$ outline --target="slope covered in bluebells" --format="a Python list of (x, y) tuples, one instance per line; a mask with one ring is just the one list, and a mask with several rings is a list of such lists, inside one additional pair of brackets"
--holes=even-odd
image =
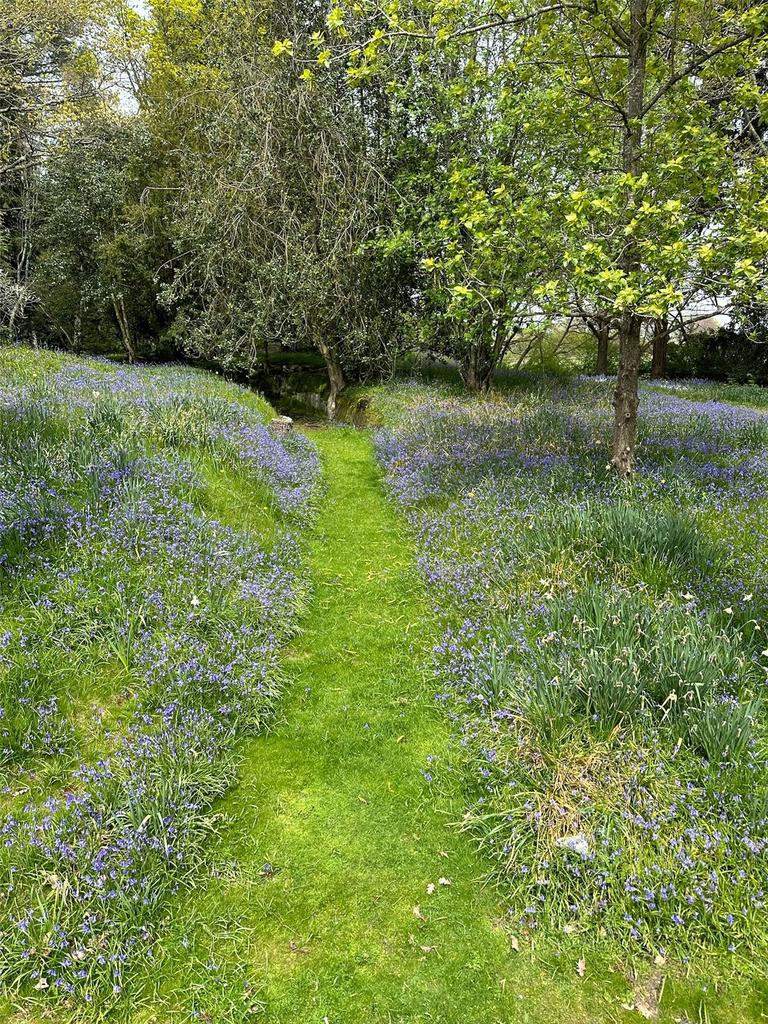
[(498, 866), (513, 927), (526, 936), (551, 931), (616, 942), (629, 951), (686, 960), (711, 952), (749, 974), (765, 952), (764, 906), (768, 889), (768, 771), (764, 706), (768, 645), (762, 625), (766, 620), (768, 541), (764, 505), (768, 484), (768, 416), (704, 397), (697, 401), (649, 390), (643, 395), (640, 471), (630, 487), (618, 486), (609, 470), (609, 384), (584, 380), (479, 401), (446, 389), (409, 383), (376, 398), (384, 421), (376, 445), (390, 491), (406, 512), (418, 539), (421, 569), (444, 627), (437, 653), (441, 700), (454, 718), (469, 806), (465, 823)]
[(315, 447), (303, 437), (276, 438), (264, 423), (273, 414), (266, 403), (212, 376), (181, 368), (124, 368), (21, 351), (4, 351), (1, 358), (0, 423), (0, 798), (0, 982), (7, 991), (103, 1010), (120, 995), (126, 973), (137, 958), (151, 959), (164, 901), (194, 873), (212, 828), (211, 805), (236, 779), (239, 738), (264, 728), (282, 688), (278, 651), (291, 634), (304, 594), (298, 531), (311, 517), (320, 473)]
[[(567, 1011), (576, 1020), (635, 1019), (647, 983), (661, 1019), (758, 1020), (768, 848), (768, 764), (765, 718), (768, 534), (762, 512), (768, 486), (768, 415), (721, 401), (716, 390), (693, 382), (644, 391), (640, 473), (628, 486), (608, 470), (610, 386), (606, 381), (533, 382), (478, 400), (445, 385), (392, 384), (367, 393), (385, 485), (412, 530), (383, 502), (373, 454), (360, 434), (334, 430), (318, 440), (328, 481), (318, 519), (319, 448), (300, 434), (277, 438), (265, 424), (274, 413), (265, 402), (210, 375), (176, 367), (129, 367), (5, 349), (0, 362), (0, 987), (24, 1019), (202, 1020), (303, 1020), (316, 1016), (424, 1021), (550, 1019)], [(289, 650), (295, 684), (278, 729), (249, 746), (240, 739), (265, 731), (284, 686), (281, 659), (301, 612), (303, 629)], [(469, 837), (445, 829), (465, 812), (464, 825), (486, 856), (478, 859)], [(478, 893), (478, 875), (491, 865), (501, 884)], [(305, 553), (317, 593), (306, 609)], [(434, 709), (430, 653), (435, 644), (439, 698)]]

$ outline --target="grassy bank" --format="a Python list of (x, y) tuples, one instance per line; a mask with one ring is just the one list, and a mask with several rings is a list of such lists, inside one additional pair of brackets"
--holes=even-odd
[[(2, 526), (4, 835), (0, 964), (10, 1000), (0, 1018), (14, 1023), (99, 1018), (130, 1024), (268, 1021), (272, 1024), (527, 1024), (632, 1022), (648, 1014), (666, 1024), (755, 1022), (767, 1008), (761, 970), (765, 768), (764, 661), (766, 426), (756, 413), (646, 394), (640, 477), (621, 493), (606, 472), (608, 396), (605, 384), (552, 382), (479, 402), (445, 386), (396, 385), (356, 396), (372, 404), (383, 482), (368, 435), (340, 428), (279, 442), (264, 427), (267, 405), (208, 376), (175, 369), (132, 370), (10, 353), (0, 426), (4, 442)], [(326, 485), (317, 512), (318, 448)]]
[(639, 473), (629, 488), (618, 487), (607, 466), (610, 437), (609, 385), (577, 380), (481, 400), (439, 387), (404, 383), (375, 398), (385, 425), (376, 442), (390, 490), (405, 511), (417, 538), (420, 566), (442, 628), (439, 650), (439, 692), (461, 738), (461, 765), (469, 806), (466, 822), (495, 868), (511, 921), (528, 944), (566, 949), (575, 934), (592, 954), (622, 960), (630, 971), (656, 971), (670, 1001), (674, 977), (698, 978), (709, 1014), (739, 1012), (711, 995), (718, 982), (751, 976), (752, 982), (736, 982), (746, 1019), (757, 1019), (766, 1001), (763, 975), (767, 766), (763, 704), (766, 673), (764, 504), (767, 480), (768, 422), (759, 412), (647, 392), (644, 396)]
[(23, 351), (4, 351), (0, 397), (0, 798), (0, 887), (0, 982), (19, 1004), (103, 1012), (119, 1000), (136, 965), (152, 960), (166, 901), (194, 877), (214, 823), (210, 808), (237, 777), (237, 740), (265, 728), (282, 688), (278, 651), (291, 634), (304, 595), (296, 530), (310, 520), (318, 470), (313, 447), (303, 438), (278, 440), (264, 423), (272, 413), (266, 403), (209, 375), (178, 368), (128, 368)]
[(174, 905), (172, 941), (162, 944), (157, 974), (143, 992), (144, 1008), (131, 1019), (136, 1022), (265, 1019), (276, 1024), (406, 1022), (414, 1024), (501, 1024), (510, 1020), (544, 1022), (566, 1018), (578, 1022), (614, 1019), (628, 988), (615, 976), (578, 977), (576, 949), (559, 963), (531, 963), (502, 924), (495, 890), (483, 886), (484, 867), (468, 837), (452, 826), (461, 818), (464, 796), (457, 773), (443, 772), (430, 783), (430, 764), (446, 762), (451, 726), (434, 702), (430, 667), (436, 627), (414, 568), (412, 547), (398, 518), (383, 498), (368, 438), (349, 430), (334, 430), (314, 435), (323, 455), (328, 490), (308, 555), (316, 593), (288, 658), (294, 679), (277, 729), (248, 746), (241, 783), (220, 808), (229, 823), (209, 862), (208, 878), (191, 900)]

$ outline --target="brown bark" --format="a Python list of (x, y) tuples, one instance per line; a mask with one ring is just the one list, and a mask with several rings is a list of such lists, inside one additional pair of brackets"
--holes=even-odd
[(463, 371), (464, 380), (467, 386), (471, 391), (479, 393), (487, 392), (490, 388), (495, 367), (495, 363), (492, 355), (484, 345), (479, 344), (471, 346), (467, 354)]
[(318, 338), (317, 342), (318, 348), (325, 362), (329, 383), (329, 395), (326, 405), (327, 418), (332, 421), (335, 417), (338, 397), (346, 387), (346, 380), (334, 347), (326, 342), (324, 338)]
[(667, 318), (655, 320), (653, 330), (653, 348), (651, 372), (651, 378), (655, 380), (667, 378), (667, 372), (669, 331), (669, 323)]
[(127, 354), (128, 362), (132, 364), (136, 361), (136, 353), (131, 336), (124, 300), (123, 294), (112, 292), (112, 297), (113, 305), (120, 331), (122, 340)]
[(514, 369), (519, 370), (527, 357), (530, 353), (537, 341), (536, 335), (533, 335), (514, 364)]
[(462, 368), (463, 379), (470, 390), (481, 393), (488, 391), (492, 385), (495, 372), (503, 362), (513, 340), (519, 332), (520, 325), (509, 327), (504, 317), (500, 315), (495, 324), (486, 323), (481, 336), (465, 350)]
[[(642, 318), (629, 310), (622, 316), (619, 329), (619, 364), (616, 389), (614, 397), (614, 426), (612, 464), (622, 479), (630, 476), (634, 469), (637, 428), (638, 390), (641, 348)], [(647, 68), (648, 34), (648, 0), (630, 0), (630, 19), (628, 32), (626, 105), (623, 150), (623, 170), (634, 177), (640, 176), (643, 135), (643, 123)], [(626, 242), (621, 268), (629, 279), (641, 269), (640, 251), (631, 233)], [(628, 217), (632, 216), (635, 201), (634, 188), (629, 186), (626, 198)]]
[(628, 477), (634, 471), (637, 429), (637, 414), (639, 401), (638, 386), (640, 363), (642, 319), (637, 314), (627, 313), (622, 319), (619, 334), (620, 346), (617, 384), (614, 399), (614, 432), (612, 464), (622, 478)]

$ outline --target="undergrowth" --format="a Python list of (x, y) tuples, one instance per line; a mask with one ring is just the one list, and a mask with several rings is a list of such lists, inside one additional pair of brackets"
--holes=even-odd
[[(239, 737), (265, 729), (282, 686), (278, 652), (293, 630), (304, 592), (297, 530), (311, 519), (320, 467), (313, 446), (302, 437), (276, 438), (264, 423), (271, 413), (267, 403), (208, 375), (179, 368), (125, 368), (16, 351), (2, 353), (3, 383), (0, 404), (0, 760), (4, 772), (0, 853), (0, 980), (7, 991), (75, 1008), (90, 1004), (102, 1014), (115, 1001), (134, 962), (151, 960), (165, 901), (194, 875), (216, 819), (211, 807), (237, 777)], [(218, 518), (221, 488), (248, 480), (254, 514), (229, 523)]]
[(644, 391), (638, 474), (630, 485), (617, 484), (608, 470), (610, 434), (609, 384), (595, 380), (556, 381), (534, 393), (505, 392), (478, 400), (411, 381), (388, 390), (377, 445), (391, 492), (406, 511), (419, 540), (422, 567), (445, 631), (437, 653), (441, 699), (455, 721), (468, 805), (464, 825), (492, 857), (504, 886), (511, 923), (528, 935), (577, 934), (622, 945), (627, 954), (700, 962), (707, 953), (718, 959), (714, 974), (759, 973), (767, 942), (762, 917), (768, 882), (768, 772), (764, 707), (768, 646), (764, 633), (768, 539), (760, 510), (768, 488), (768, 417), (718, 401), (694, 401), (651, 389)]

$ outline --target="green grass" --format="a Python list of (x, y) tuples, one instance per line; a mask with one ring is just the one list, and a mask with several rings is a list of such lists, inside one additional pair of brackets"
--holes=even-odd
[[(386, 1024), (545, 1024), (563, 1019), (576, 1024), (641, 1021), (632, 990), (621, 951), (585, 932), (541, 938), (511, 934), (504, 922), (501, 892), (485, 881), (490, 862), (477, 853), (469, 836), (456, 827), (466, 806), (448, 719), (433, 702), (432, 649), (440, 634), (415, 568), (413, 550), (402, 520), (384, 498), (368, 437), (347, 429), (313, 434), (323, 454), (328, 488), (317, 525), (307, 536), (307, 555), (316, 593), (285, 661), (291, 687), (273, 732), (242, 745), (241, 782), (211, 813), (220, 830), (194, 888), (168, 901), (154, 969), (135, 979), (109, 1020), (141, 1024), (266, 1021), (270, 1024)], [(658, 1020), (738, 1024), (763, 1020), (768, 1008), (761, 986), (713, 987), (691, 963), (688, 978), (668, 967)], [(206, 486), (201, 499), (213, 516), (268, 543), (275, 529), (268, 497), (247, 479), (204, 456), (198, 465)], [(52, 1018), (14, 1010), (0, 1000), (0, 1022), (15, 1024)], [(658, 991), (662, 970), (639, 963), (638, 971)], [(90, 698), (109, 704), (110, 681), (102, 678)], [(438, 776), (432, 784), (423, 777), (427, 767)], [(586, 956), (584, 978), (576, 966)]]
[(228, 823), (210, 858), (207, 876), (193, 894), (168, 909), (169, 937), (157, 951), (159, 969), (128, 997), (133, 1022), (217, 1021), (328, 1022), (485, 1022), (618, 1019), (603, 1012), (606, 999), (618, 1013), (627, 988), (621, 982), (577, 977), (578, 944), (556, 964), (531, 963), (531, 950), (514, 951), (500, 921), (496, 891), (482, 884), (484, 866), (466, 836), (451, 825), (461, 817), (463, 795), (450, 772), (435, 789), (421, 775), (430, 755), (444, 760), (449, 745), (449, 723), (433, 705), (429, 655), (436, 633), (413, 567), (413, 553), (398, 518), (384, 500), (367, 438), (344, 429), (315, 435), (327, 462), (328, 494), (308, 553), (317, 591), (288, 661), (294, 677), (281, 721), (272, 734), (247, 744), (239, 785), (218, 809)]

